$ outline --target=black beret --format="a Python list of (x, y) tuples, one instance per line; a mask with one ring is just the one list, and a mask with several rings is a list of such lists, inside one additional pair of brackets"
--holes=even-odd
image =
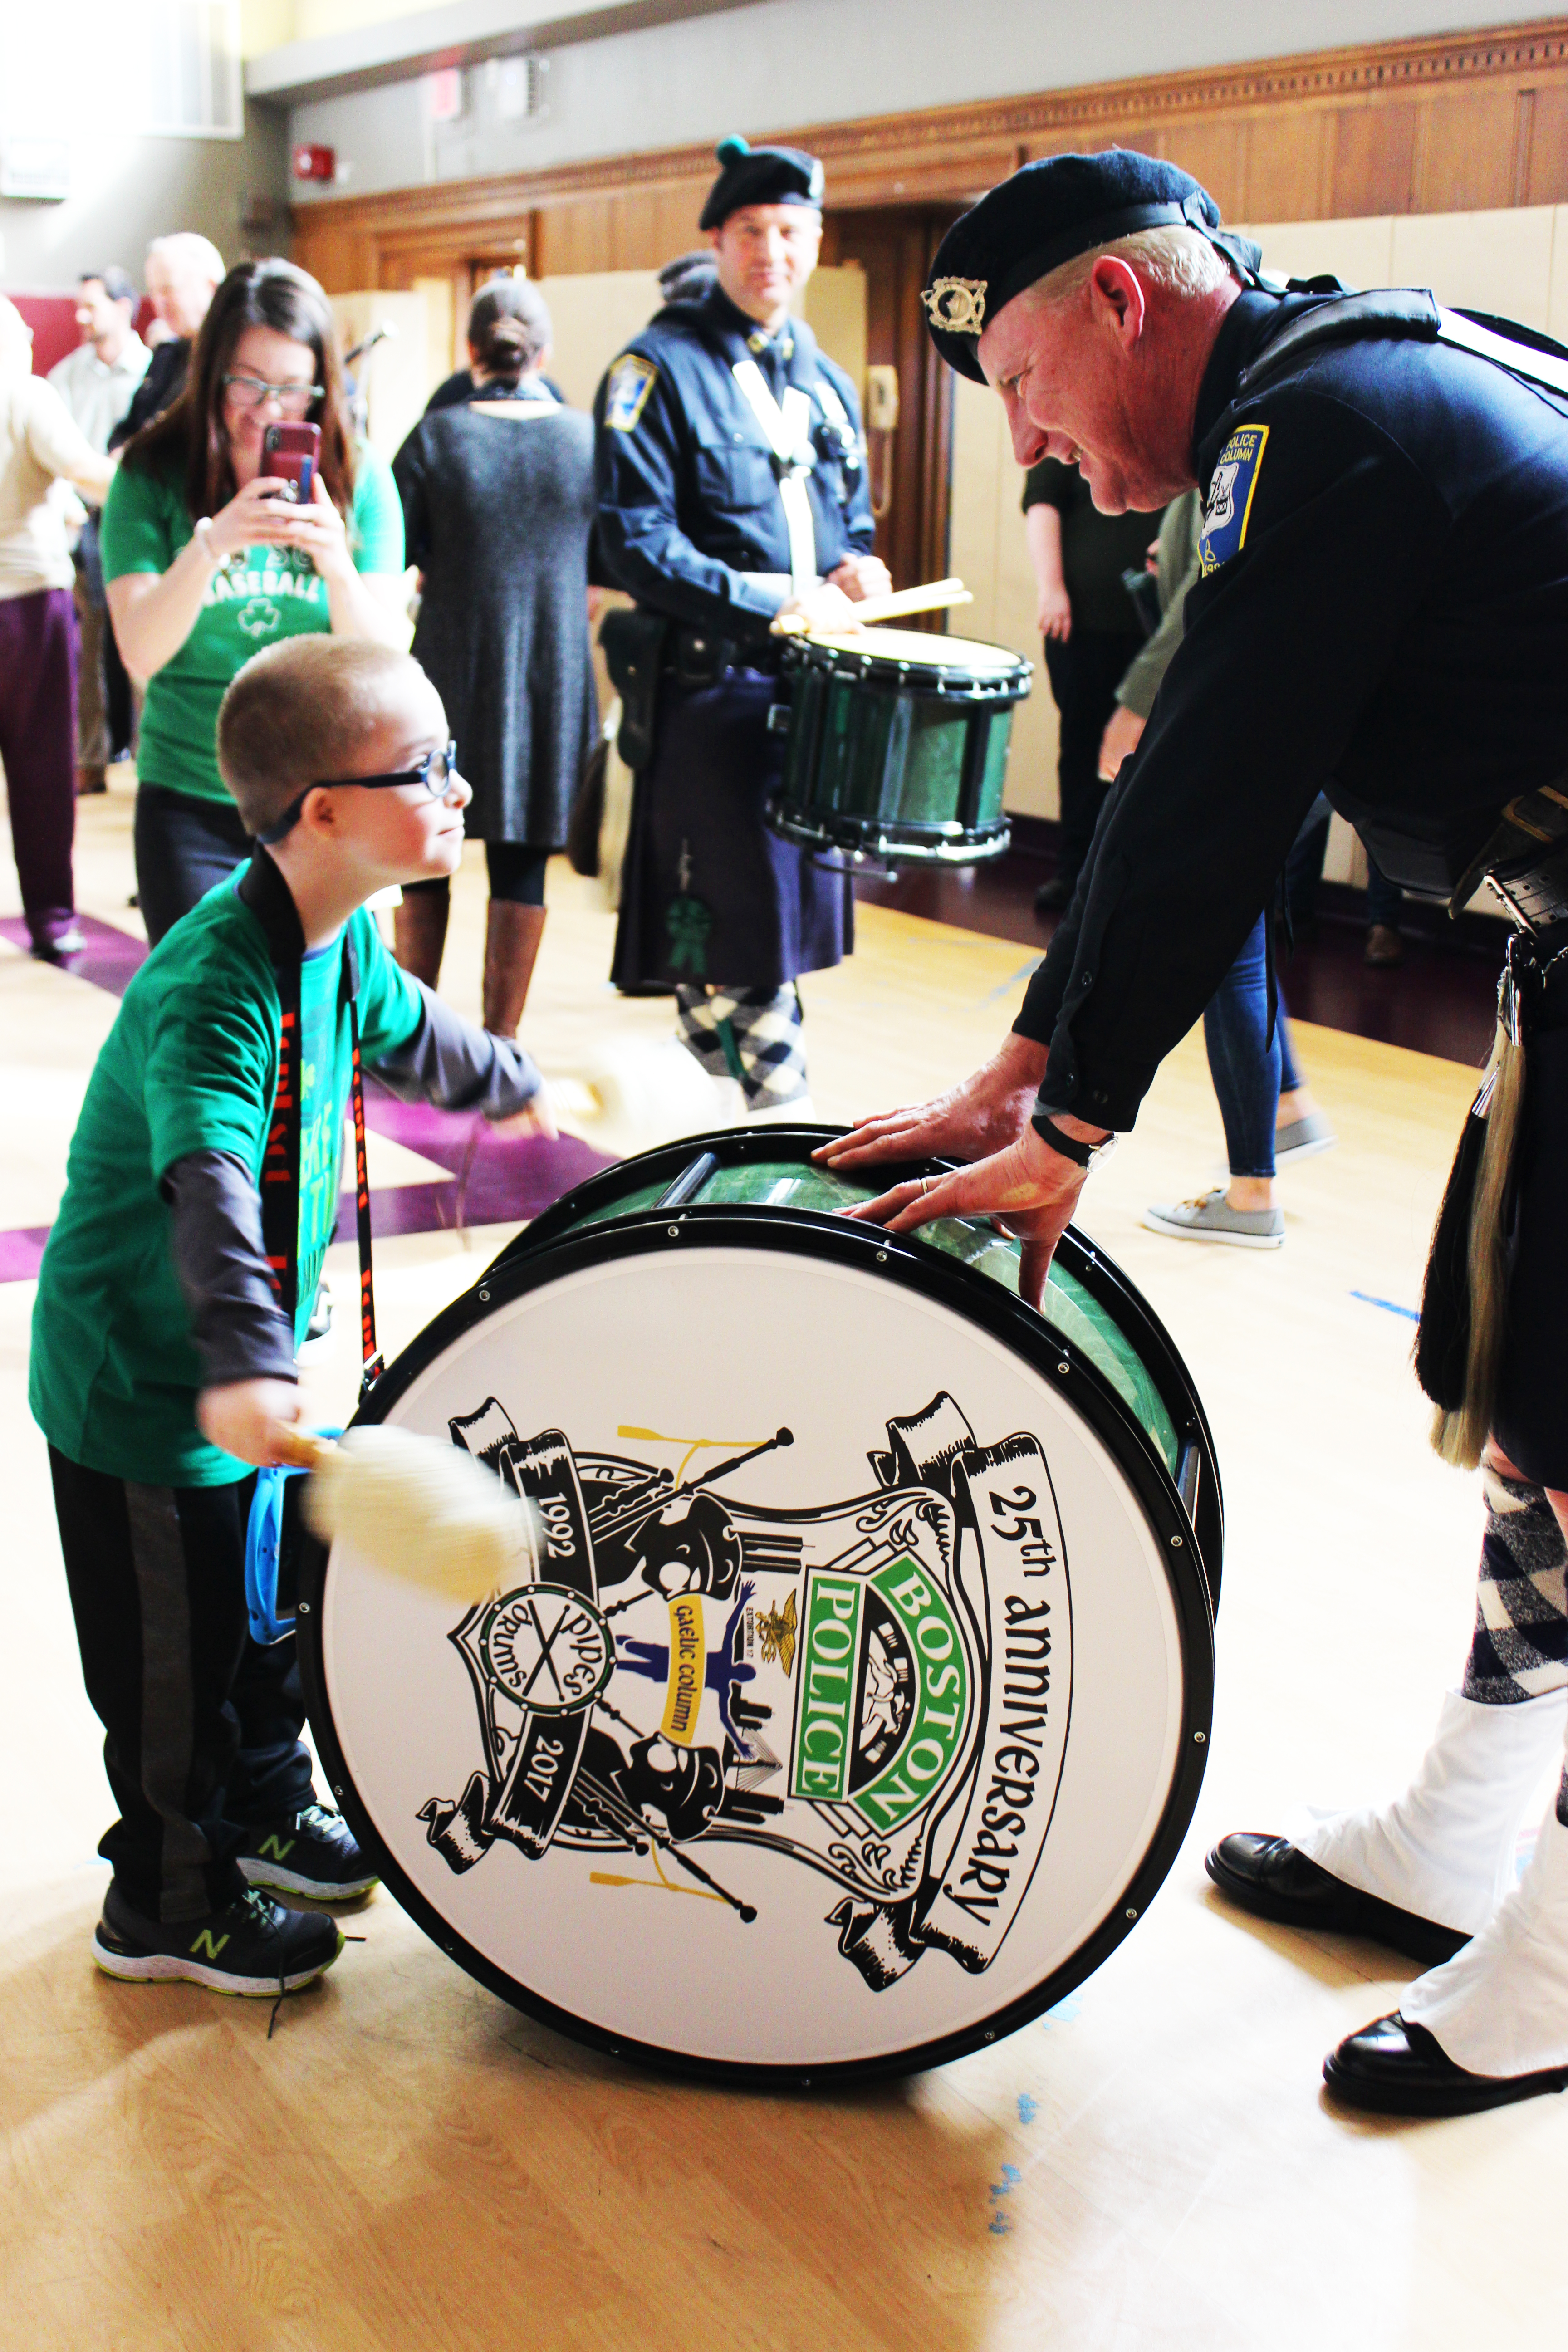
[(731, 136), (722, 141), (715, 152), (721, 168), (705, 203), (698, 226), (704, 231), (720, 228), (734, 211), (752, 205), (792, 205), (821, 209), (826, 184), (821, 161), (803, 152), (783, 147), (752, 148), (742, 137)]
[(932, 339), (945, 362), (976, 382), (985, 382), (976, 349), (981, 331), (1016, 295), (1078, 255), (1146, 228), (1185, 225), (1208, 236), (1220, 226), (1220, 210), (1202, 185), (1176, 165), (1131, 151), (1114, 149), (1100, 153), (1059, 155), (1029, 163), (993, 189), (949, 231), (939, 248), (922, 298)]

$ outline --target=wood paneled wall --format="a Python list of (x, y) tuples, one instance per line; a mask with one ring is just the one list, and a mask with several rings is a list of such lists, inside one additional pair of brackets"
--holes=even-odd
[[(1124, 144), (1170, 157), (1203, 180), (1230, 219), (1292, 220), (1568, 203), (1568, 18), (1555, 17), (1488, 34), (1373, 45), (1209, 72), (1150, 79), (825, 126), (793, 126), (776, 134), (825, 158), (830, 209), (970, 201), (1026, 160), (1056, 152)], [(683, 147), (559, 169), (300, 205), (293, 214), (294, 256), (331, 290), (402, 284), (473, 262), (522, 259), (534, 276), (655, 267), (697, 242), (696, 219), (714, 167), (708, 149)]]

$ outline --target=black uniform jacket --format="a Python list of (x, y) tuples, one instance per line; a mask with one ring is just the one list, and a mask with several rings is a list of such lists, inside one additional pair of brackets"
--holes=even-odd
[(1568, 402), (1447, 345), (1373, 335), (1303, 352), (1248, 397), (1237, 378), (1315, 298), (1246, 291), (1227, 313), (1202, 384), (1195, 422), (1194, 474), (1205, 492), (1205, 573), (1187, 597), (1184, 636), (1163, 683), (1140, 748), (1108, 795), (1078, 896), (1031, 984), (1016, 1031), (1051, 1048), (1039, 1103), (1120, 1130), (1131, 1128), (1160, 1062), (1199, 1016), (1271, 895), (1300, 822), (1319, 790), (1364, 833), (1391, 879), (1438, 892), (1486, 840), (1504, 803), (1568, 770)]
[(755, 359), (776, 401), (790, 383), (811, 396), (809, 433), (815, 462), (807, 480), (818, 572), (826, 577), (847, 554), (870, 552), (874, 536), (857, 394), (849, 376), (822, 354), (809, 328), (795, 320), (772, 340), (715, 288), (699, 302), (670, 304), (632, 341), (609, 370), (595, 404), (598, 545), (607, 576), (646, 605), (731, 640), (762, 642), (784, 597), (763, 578), (790, 571), (788, 534), (773, 451), (731, 371), (736, 362)]

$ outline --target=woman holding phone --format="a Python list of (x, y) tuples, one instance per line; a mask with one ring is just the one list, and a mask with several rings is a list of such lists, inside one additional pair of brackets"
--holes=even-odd
[[(267, 259), (238, 265), (217, 289), (198, 336), (184, 391), (172, 407), (127, 444), (103, 513), (101, 535), (108, 607), (125, 667), (147, 686), (140, 738), (134, 845), (141, 908), (151, 945), (249, 853), (249, 840), (216, 764), (216, 719), (225, 688), (252, 654), (287, 635), (324, 632), (402, 645), (407, 639), (401, 506), (386, 463), (353, 436), (331, 308), (318, 283), (285, 260)], [(315, 426), (320, 445), (273, 462), (265, 446), (269, 426)], [(289, 431), (274, 438), (297, 445), (305, 437)]]

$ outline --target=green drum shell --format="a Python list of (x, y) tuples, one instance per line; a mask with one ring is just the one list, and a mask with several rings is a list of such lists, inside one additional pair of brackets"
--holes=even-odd
[(1020, 658), (994, 667), (971, 668), (903, 659), (798, 638), (786, 641), (784, 667), (792, 683), (784, 773), (767, 814), (774, 831), (802, 845), (919, 864), (970, 865), (1004, 853), (1011, 837), (1002, 805), (1014, 706), (1028, 693), (1031, 665)]
[[(1100, 1384), (1178, 1496), (1187, 1517), (1214, 1607), (1217, 1609), (1223, 1545), (1223, 1504), (1212, 1438), (1203, 1409), (1173, 1342), (1141, 1295), (1087, 1237), (1069, 1227), (1057, 1251), (1037, 1319), (1063, 1341), (1063, 1365)], [(946, 1163), (932, 1161), (879, 1171), (873, 1185), (813, 1167), (808, 1154), (837, 1130), (775, 1128), (691, 1137), (605, 1170), (543, 1213), (498, 1255), (496, 1266), (593, 1230), (674, 1212), (703, 1217), (776, 1215), (809, 1222), (829, 1218), (909, 1177), (942, 1172)], [(944, 1218), (900, 1241), (988, 1286), (994, 1284), (1017, 1302), (1021, 1246), (984, 1219)]]

